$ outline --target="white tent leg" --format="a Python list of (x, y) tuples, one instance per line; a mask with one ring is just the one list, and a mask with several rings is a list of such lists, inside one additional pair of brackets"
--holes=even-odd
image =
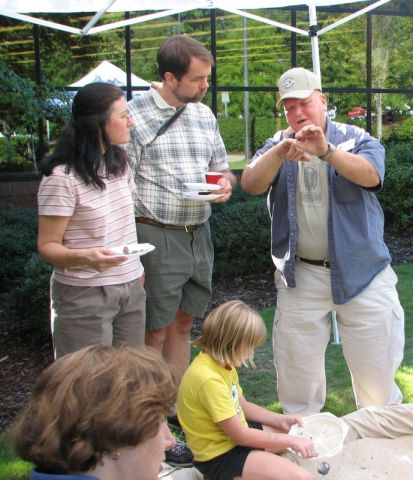
[(334, 345), (338, 345), (341, 343), (340, 340), (338, 328), (337, 323), (336, 315), (336, 311), (332, 309), (331, 314), (331, 320), (333, 331), (333, 343)]
[(316, 6), (314, 1), (309, 3), (309, 18), (311, 41), (312, 54), (313, 68), (313, 72), (321, 79), (321, 72), (319, 50), (319, 46), (317, 28), (317, 17)]

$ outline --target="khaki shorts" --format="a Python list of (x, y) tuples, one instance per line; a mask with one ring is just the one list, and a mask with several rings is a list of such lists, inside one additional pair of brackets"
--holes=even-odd
[(140, 258), (145, 270), (145, 288), (147, 297), (146, 310), (146, 329), (151, 330), (165, 328), (174, 320), (177, 310), (181, 310), (194, 317), (201, 317), (204, 313), (211, 296), (212, 271), (213, 267), (213, 248), (208, 221), (192, 232), (171, 229), (145, 224), (137, 223), (138, 238), (140, 243), (151, 243), (156, 247), (154, 251)]
[(82, 287), (63, 284), (51, 279), (51, 325), (55, 357), (58, 358), (66, 354), (80, 349), (86, 346), (95, 344), (110, 345), (126, 344), (136, 346), (144, 344), (145, 313), (145, 292), (140, 279), (122, 284), (97, 287)]

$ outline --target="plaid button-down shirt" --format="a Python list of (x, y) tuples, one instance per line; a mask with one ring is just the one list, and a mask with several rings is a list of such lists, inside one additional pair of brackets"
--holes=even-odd
[(157, 136), (158, 129), (175, 113), (176, 109), (165, 102), (158, 92), (152, 89), (129, 102), (129, 114), (135, 122), (127, 149), (137, 188), (135, 207), (135, 215), (148, 217), (163, 223), (179, 225), (203, 224), (210, 216), (210, 203), (183, 199), (184, 182), (205, 182), (205, 173), (209, 170), (220, 171), (228, 168), (227, 154), (219, 131), (217, 121), (209, 108), (201, 103), (189, 103), (183, 112), (169, 127), (163, 135)]

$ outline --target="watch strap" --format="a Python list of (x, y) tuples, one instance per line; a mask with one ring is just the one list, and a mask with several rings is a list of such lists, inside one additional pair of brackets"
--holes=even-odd
[(333, 153), (337, 150), (336, 146), (329, 142), (328, 145), (328, 147), (326, 153), (318, 157), (323, 161), (328, 161)]

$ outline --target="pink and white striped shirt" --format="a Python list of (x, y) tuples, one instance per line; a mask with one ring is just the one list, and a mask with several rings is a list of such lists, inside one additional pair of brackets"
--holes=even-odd
[[(39, 216), (66, 216), (71, 217), (63, 236), (62, 244), (66, 247), (72, 249), (81, 249), (101, 247), (109, 248), (137, 242), (137, 237), (135, 223), (133, 198), (136, 188), (132, 173), (129, 167), (124, 175), (116, 177), (112, 176), (103, 178), (106, 188), (102, 191), (92, 184), (86, 185), (82, 179), (73, 171), (66, 173), (65, 166), (56, 166), (50, 176), (44, 176), (40, 184), (38, 194), (38, 202)], [(144, 270), (139, 257), (131, 257), (125, 263), (102, 272), (87, 267), (65, 268), (54, 266), (54, 279), (64, 284), (80, 286), (97, 286), (121, 284), (134, 280), (142, 276)]]

